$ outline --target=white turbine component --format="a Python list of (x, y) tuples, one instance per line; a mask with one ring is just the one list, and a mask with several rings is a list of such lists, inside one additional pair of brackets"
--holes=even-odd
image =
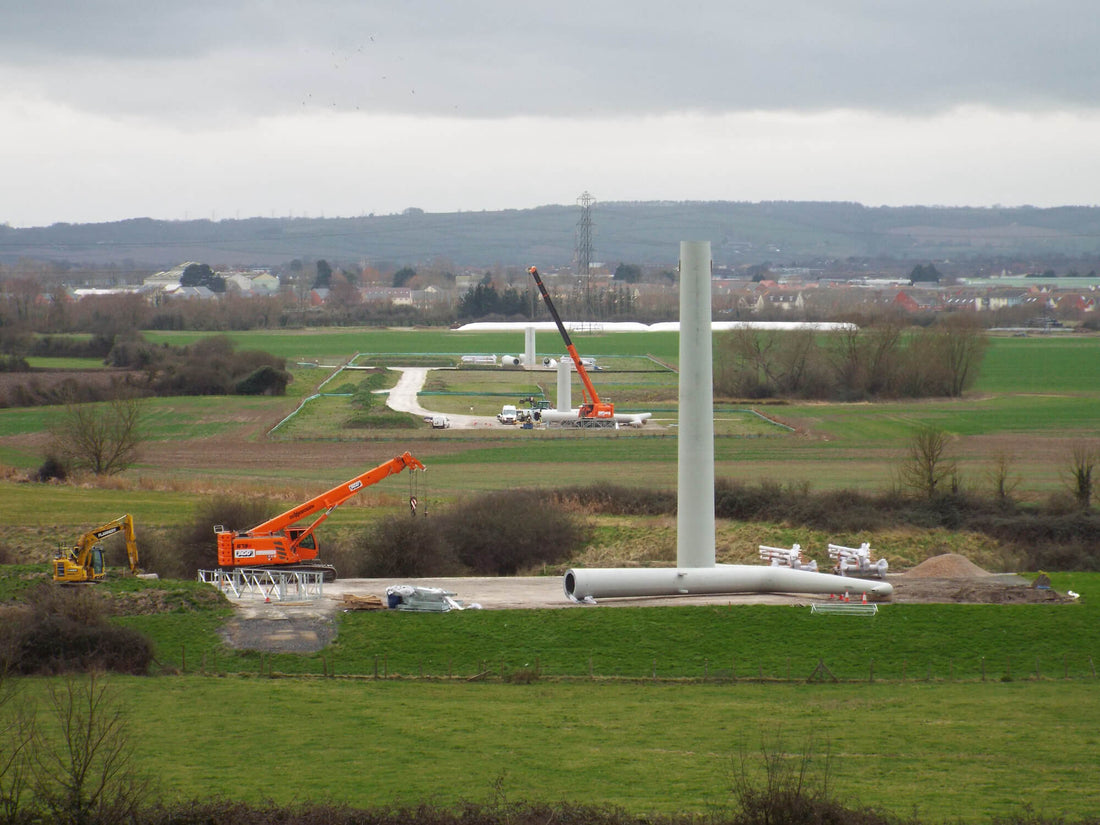
[(521, 356), (505, 355), (501, 357), (501, 367), (513, 367), (522, 366), (522, 360)]
[(677, 538), (677, 564), (683, 568), (713, 567), (715, 562), (712, 354), (711, 331), (711, 247), (708, 241), (682, 241), (680, 247), (680, 303)]
[(559, 360), (556, 367), (557, 371), (557, 403), (556, 407), (558, 412), (571, 412), (571, 376), (572, 368), (570, 364)]
[(536, 331), (534, 326), (527, 326), (525, 329), (525, 343), (524, 366), (532, 367), (536, 365), (535, 357), (535, 339)]
[(766, 592), (824, 594), (863, 593), (883, 599), (893, 593), (893, 585), (784, 567), (737, 565), (716, 565), (715, 546), (713, 435), (713, 404), (710, 305), (710, 242), (684, 242), (680, 250), (680, 390), (679, 394), (677, 568), (572, 569), (566, 572), (563, 583), (566, 596), (572, 600), (592, 602), (599, 598)]
[(545, 423), (563, 424), (596, 428), (609, 426), (615, 424), (622, 426), (643, 426), (652, 415), (651, 413), (639, 413), (633, 414), (617, 413), (610, 419), (601, 419), (597, 421), (581, 418), (579, 409), (575, 408), (566, 411), (558, 410), (542, 410), (540, 420)]
[(864, 580), (788, 568), (757, 565), (716, 565), (703, 568), (667, 568), (615, 569), (605, 568), (569, 569), (564, 576), (564, 589), (567, 597), (579, 601), (607, 598), (748, 593), (803, 593), (824, 595), (854, 593), (883, 598), (892, 594), (893, 586), (889, 583)]

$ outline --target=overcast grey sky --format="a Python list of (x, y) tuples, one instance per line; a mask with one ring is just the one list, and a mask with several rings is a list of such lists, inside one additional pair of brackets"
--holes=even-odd
[(431, 212), (512, 208), (572, 202), (585, 190), (600, 200), (843, 200), (879, 205), (1100, 204), (1100, 30), (1095, 4), (1077, 0), (816, 0), (698, 0), (694, 3), (606, 0), (540, 2), (389, 0), (81, 0), (0, 0), (0, 221), (19, 226), (149, 217), (170, 219), (383, 214), (414, 206)]

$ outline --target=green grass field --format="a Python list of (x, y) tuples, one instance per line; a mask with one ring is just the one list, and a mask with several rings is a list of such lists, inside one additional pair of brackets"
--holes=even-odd
[[(812, 616), (805, 608), (744, 606), (491, 611), (431, 615), (348, 613), (335, 642), (321, 654), (268, 656), (226, 648), (218, 633), (228, 611), (134, 617), (123, 620), (156, 639), (158, 661), (187, 671), (178, 677), (111, 678), (137, 746), (137, 761), (167, 797), (228, 796), (259, 802), (331, 800), (357, 805), (494, 799), (612, 803), (634, 812), (707, 812), (730, 802), (732, 777), (743, 754), (757, 765), (762, 742), (795, 758), (812, 748), (818, 770), (827, 752), (830, 789), (843, 799), (933, 821), (986, 822), (1031, 806), (1043, 816), (1095, 816), (1097, 716), (1095, 664), (1100, 655), (1100, 590), (1089, 574), (1053, 574), (1055, 588), (1083, 593), (1080, 603), (1065, 606), (887, 605), (872, 619)], [(673, 487), (676, 473), (675, 374), (656, 369), (639, 372), (598, 371), (592, 379), (621, 405), (661, 407), (665, 428), (617, 433), (356, 431), (336, 462), (297, 466), (253, 464), (186, 469), (152, 458), (110, 483), (49, 486), (0, 481), (0, 523), (10, 526), (6, 541), (33, 548), (36, 560), (89, 526), (128, 511), (157, 538), (190, 519), (199, 500), (215, 492), (277, 493), (282, 502), (343, 480), (354, 463), (355, 441), (430, 456), (424, 501), (446, 500), (472, 491), (608, 482)], [(718, 476), (880, 489), (889, 484), (907, 435), (917, 424), (934, 423), (948, 431), (966, 476), (976, 486), (991, 453), (1007, 445), (1017, 452), (1021, 497), (1046, 495), (1060, 486), (1059, 456), (1076, 440), (1100, 437), (1100, 342), (1093, 339), (994, 339), (974, 391), (963, 400), (840, 405), (794, 404), (761, 408), (793, 432), (720, 404), (715, 470)], [(164, 398), (150, 403), (150, 439), (170, 456), (204, 443), (255, 443), (259, 454), (328, 442), (347, 412), (344, 399), (325, 398), (273, 442), (262, 435), (326, 380), (331, 370), (297, 367), (288, 398)], [(518, 352), (523, 336), (439, 331), (323, 330), (232, 334), (242, 348), (265, 349), (296, 361), (395, 363), (475, 352)], [(425, 397), (492, 411), (514, 390), (525, 396), (539, 382), (517, 373), (438, 374), (433, 391), (480, 394)], [(58, 410), (0, 410), (0, 461), (25, 470), (41, 462), (41, 434)], [(577, 336), (581, 352), (622, 365), (677, 360), (674, 334)], [(400, 505), (405, 484), (338, 509), (324, 530), (351, 530)], [(599, 535), (611, 544), (641, 532), (663, 541), (651, 522), (601, 522)], [(923, 552), (941, 552), (966, 536), (906, 537)], [(784, 524), (760, 526), (776, 543), (803, 539)], [(200, 335), (150, 332), (149, 340), (188, 343)], [(821, 661), (841, 682), (807, 683)], [(537, 667), (543, 676), (529, 685), (501, 681)], [(42, 698), (47, 680), (23, 680), (28, 696)], [(540, 335), (540, 351), (558, 355), (560, 341)], [(21, 574), (5, 568), (2, 590), (21, 585)]]
[[(1095, 814), (1097, 728), (1100, 718), (1094, 683), (1073, 682), (896, 685), (595, 683), (517, 685), (356, 680), (215, 679), (192, 676), (170, 679), (110, 678), (135, 746), (135, 765), (154, 779), (157, 794), (165, 799), (227, 797), (286, 805), (309, 800), (341, 802), (357, 806), (518, 800), (616, 805), (634, 813), (707, 813), (730, 805), (733, 778), (743, 764), (752, 775), (761, 773), (762, 751), (788, 758), (797, 770), (807, 754), (810, 781), (827, 781), (830, 792), (846, 801), (928, 821), (983, 822), (1021, 812), (1026, 804), (1042, 815), (1083, 818)], [(27, 687), (40, 695), (42, 682)]]
[[(158, 797), (170, 800), (224, 795), (257, 803), (336, 802), (358, 806), (517, 800), (617, 805), (633, 813), (706, 813), (730, 804), (735, 772), (762, 773), (763, 752), (787, 759), (797, 771), (808, 756), (809, 775), (843, 800), (929, 821), (986, 822), (1020, 813), (1025, 803), (1044, 817), (1083, 817), (1094, 814), (1099, 713), (1094, 662), (1100, 654), (1100, 574), (1054, 574), (1053, 585), (1082, 593), (1081, 602), (1067, 606), (887, 605), (873, 618), (813, 616), (805, 608), (745, 606), (582, 608), (547, 611), (470, 611), (449, 614), (351, 613), (341, 616), (338, 640), (320, 655), (274, 655), (228, 650), (216, 633), (228, 609), (126, 618), (156, 640), (158, 662), (187, 671), (175, 677), (108, 677), (135, 748), (135, 765), (155, 779)], [(22, 696), (42, 704), (49, 679), (21, 680)], [(809, 681), (819, 661), (841, 680)], [(105, 587), (127, 590), (151, 585), (121, 580)], [(0, 578), (5, 597), (23, 576)], [(524, 683), (514, 678), (539, 668), (542, 677)], [(47, 709), (40, 704), (40, 724), (50, 725)]]

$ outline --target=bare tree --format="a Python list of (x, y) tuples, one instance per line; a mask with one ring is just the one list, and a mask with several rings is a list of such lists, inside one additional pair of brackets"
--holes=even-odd
[(1015, 473), (1014, 468), (1016, 456), (1005, 452), (998, 452), (991, 457), (991, 464), (986, 474), (993, 489), (993, 493), (996, 500), (1003, 505), (1008, 503), (1012, 494), (1021, 481), (1020, 477)]
[(1077, 503), (1081, 509), (1086, 510), (1090, 509), (1093, 492), (1093, 472), (1100, 457), (1100, 450), (1095, 443), (1080, 442), (1073, 445), (1071, 452), (1070, 464), (1067, 474), (1069, 487)]
[(988, 341), (980, 325), (974, 316), (963, 314), (946, 317), (936, 328), (937, 344), (945, 370), (948, 384), (946, 393), (951, 397), (960, 397), (975, 379), (984, 353), (988, 346)]
[(917, 494), (930, 499), (935, 497), (942, 489), (943, 481), (950, 479), (956, 479), (951, 486), (957, 487), (957, 466), (945, 455), (950, 438), (942, 430), (928, 425), (915, 430), (907, 449), (907, 458), (901, 465), (899, 471), (903, 484)]
[(71, 396), (65, 405), (65, 414), (53, 430), (53, 450), (66, 458), (70, 466), (76, 469), (86, 469), (99, 476), (116, 474), (126, 469), (135, 461), (144, 438), (142, 427), (145, 406), (143, 398), (120, 390), (111, 401), (100, 403), (78, 403)]
[(20, 821), (23, 797), (30, 786), (30, 756), (36, 737), (36, 727), (33, 709), (28, 705), (19, 703), (14, 681), (7, 677), (8, 655), (0, 663), (0, 822), (8, 823)]
[(107, 683), (93, 671), (85, 677), (71, 676), (50, 689), (50, 702), (59, 730), (59, 737), (54, 744), (39, 740), (35, 755), (35, 796), (50, 814), (52, 822), (79, 825), (89, 822), (130, 821), (145, 797), (147, 785), (137, 774), (132, 745), (121, 709), (115, 701)]

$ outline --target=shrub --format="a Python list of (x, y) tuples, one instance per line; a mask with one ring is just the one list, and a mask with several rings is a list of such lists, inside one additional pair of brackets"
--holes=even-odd
[(494, 492), (456, 504), (437, 519), (457, 558), (475, 574), (496, 575), (514, 575), (520, 570), (565, 559), (579, 549), (585, 539), (585, 530), (580, 521), (557, 504), (553, 497), (540, 490)]
[(263, 365), (236, 384), (235, 389), (236, 394), (245, 395), (284, 395), (291, 375), (284, 370), (280, 370), (270, 365)]
[(67, 480), (69, 472), (67, 463), (57, 455), (51, 452), (47, 454), (42, 464), (36, 472), (35, 479), (39, 482), (46, 482), (55, 479), (61, 481)]
[(137, 631), (107, 623), (108, 608), (102, 597), (90, 589), (65, 587), (49, 583), (41, 583), (29, 592), (23, 619), (5, 645), (12, 651), (14, 670), (24, 674), (53, 674), (104, 670), (144, 676), (153, 658), (152, 642)]
[(355, 559), (358, 569), (354, 572), (345, 568), (343, 561), (339, 566), (342, 575), (377, 578), (392, 577), (425, 577), (459, 575), (464, 571), (445, 539), (435, 519), (401, 515), (384, 518), (362, 535), (356, 547)]
[(163, 554), (157, 551), (142, 557), (142, 565), (145, 570), (156, 573), (163, 578), (179, 578), (194, 579), (199, 569), (216, 569), (218, 565), (216, 542), (213, 527), (219, 524), (231, 530), (244, 530), (261, 523), (279, 511), (272, 504), (265, 500), (226, 496), (220, 496), (201, 502), (192, 521), (177, 532), (172, 554)]
[(630, 487), (615, 485), (590, 485), (585, 487), (569, 487), (557, 491), (554, 496), (558, 502), (564, 504), (574, 504), (593, 512), (626, 515), (663, 515), (676, 513), (676, 493), (672, 491), (638, 487)]

